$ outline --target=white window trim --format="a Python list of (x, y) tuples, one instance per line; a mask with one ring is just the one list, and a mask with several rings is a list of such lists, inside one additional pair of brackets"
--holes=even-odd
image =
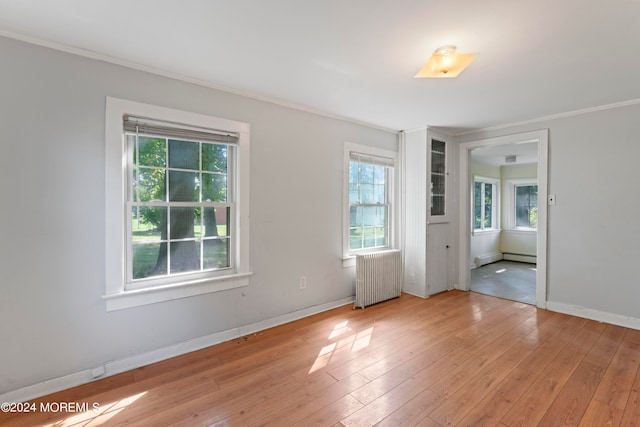
[[(105, 132), (105, 277), (106, 283), (104, 297), (107, 311), (122, 309), (240, 287), (247, 286), (251, 275), (249, 260), (249, 157), (250, 126), (245, 123), (115, 98), (106, 97)], [(239, 134), (237, 177), (238, 195), (236, 202), (237, 243), (239, 248), (234, 254), (236, 267), (234, 272), (228, 275), (195, 279), (186, 276), (185, 281), (168, 285), (131, 290), (125, 288), (126, 280), (126, 261), (125, 257), (126, 237), (127, 166), (126, 145), (123, 130), (123, 118), (125, 114), (213, 129), (222, 129)]]
[[(537, 179), (533, 178), (522, 178), (518, 179), (510, 179), (506, 181), (506, 189), (507, 193), (506, 202), (506, 212), (507, 214), (506, 229), (512, 232), (534, 233), (538, 231), (536, 228), (521, 227), (516, 227), (515, 191), (516, 186), (538, 185)], [(538, 204), (540, 204), (540, 200), (538, 200)]]
[(472, 216), (472, 223), (471, 227), (473, 235), (488, 233), (494, 233), (500, 231), (500, 183), (500, 179), (475, 175), (473, 183), (475, 188), (475, 182), (487, 183), (492, 184), (494, 190), (492, 193), (492, 208), (493, 226), (489, 228), (474, 229), (474, 219), (475, 211)]
[[(343, 250), (342, 262), (343, 260), (343, 267), (355, 267), (356, 254), (372, 252), (396, 248), (397, 246), (399, 207), (397, 202), (398, 198), (399, 169), (398, 160), (398, 153), (391, 151), (354, 143), (344, 142), (343, 169), (343, 226), (342, 228), (343, 242), (342, 246)], [(366, 249), (355, 252), (349, 250), (349, 228), (350, 222), (349, 199), (349, 165), (351, 152), (357, 152), (368, 155), (388, 158), (393, 160), (393, 173), (390, 177), (389, 189), (391, 189), (389, 197), (389, 201), (391, 208), (389, 211), (389, 246), (384, 248)]]

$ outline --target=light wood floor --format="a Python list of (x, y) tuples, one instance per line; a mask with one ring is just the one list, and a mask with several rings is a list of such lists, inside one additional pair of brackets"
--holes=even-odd
[(434, 426), (457, 425), (487, 426), (564, 425), (595, 426), (640, 425), (640, 331), (614, 326), (542, 310), (529, 305), (478, 294), (452, 291), (425, 300), (408, 295), (358, 311), (346, 306), (259, 333), (42, 398), (35, 402), (76, 402), (99, 403), (99, 411), (79, 413), (0, 414), (0, 426), (72, 425), (183, 426), (288, 426)]

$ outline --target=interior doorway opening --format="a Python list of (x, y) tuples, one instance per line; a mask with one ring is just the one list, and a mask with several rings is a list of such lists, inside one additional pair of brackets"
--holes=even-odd
[[(547, 174), (548, 130), (531, 132), (468, 142), (460, 144), (460, 252), (459, 256), (460, 290), (479, 290), (483, 293), (499, 290), (502, 282), (504, 292), (495, 296), (535, 304), (539, 307), (546, 308)], [(515, 286), (510, 289), (504, 286), (504, 281), (513, 272), (515, 278), (511, 281)], [(506, 264), (501, 267), (495, 263), (503, 260), (524, 264)], [(524, 289), (534, 287), (533, 293), (525, 294)], [(534, 275), (533, 284), (525, 279)]]

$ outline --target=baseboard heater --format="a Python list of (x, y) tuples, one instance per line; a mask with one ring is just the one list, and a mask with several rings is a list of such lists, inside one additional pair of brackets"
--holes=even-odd
[(499, 252), (495, 252), (476, 257), (474, 260), (475, 267), (480, 267), (484, 265), (499, 261), (503, 259), (503, 253)]
[(378, 252), (364, 254), (356, 256), (356, 295), (354, 307), (358, 307), (363, 308), (370, 305), (401, 296), (402, 286), (402, 262), (400, 250), (387, 250)]
[(534, 255), (512, 254), (514, 253), (505, 253), (503, 257), (504, 260), (520, 262), (536, 264), (538, 258)]

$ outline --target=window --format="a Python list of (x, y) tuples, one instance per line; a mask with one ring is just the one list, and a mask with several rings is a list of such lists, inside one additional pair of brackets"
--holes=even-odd
[(474, 182), (474, 230), (478, 230), (497, 229), (498, 227), (498, 185), (499, 181), (494, 179), (481, 177), (475, 177)]
[(395, 153), (352, 144), (345, 145), (346, 175), (345, 174), (347, 200), (345, 204), (346, 211), (345, 249), (345, 257), (352, 256), (357, 253), (393, 247), (393, 193)]
[(106, 183), (106, 294), (107, 310), (114, 310), (239, 287), (248, 285), (249, 269), (249, 126), (243, 123), (107, 97), (105, 132)]
[(515, 220), (516, 228), (520, 228), (537, 229), (537, 203), (538, 185), (515, 185)]
[(124, 129), (127, 143), (128, 187), (127, 249), (128, 255), (127, 270), (128, 274), (127, 287), (132, 288), (164, 283), (164, 278), (189, 273), (233, 269), (231, 252), (237, 240), (232, 219), (235, 215), (235, 202), (234, 198), (235, 154), (238, 137), (233, 134), (193, 131), (126, 116), (124, 122)]

